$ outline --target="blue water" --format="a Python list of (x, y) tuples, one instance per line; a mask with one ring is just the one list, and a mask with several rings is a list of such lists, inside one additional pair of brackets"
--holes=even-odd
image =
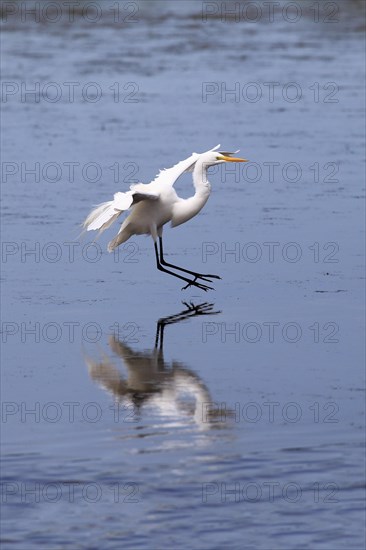
[[(257, 18), (242, 1), (239, 14), (224, 18), (222, 3), (178, 2), (120, 2), (119, 21), (115, 21), (117, 3), (99, 2), (100, 12), (76, 10), (72, 22), (64, 4), (59, 21), (52, 23), (53, 11), (36, 22), (18, 10), (2, 20), (2, 137), (2, 408), (2, 536), (4, 549), (231, 548), (326, 550), (364, 547), (364, 263), (363, 259), (364, 169), (364, 4), (344, 0), (319, 7), (319, 20), (307, 2), (297, 2), (302, 16), (277, 5), (271, 23), (263, 2), (256, 2), (263, 14)], [(150, 182), (159, 169), (220, 143), (225, 151), (239, 149), (251, 163), (211, 171), (212, 196), (200, 216), (164, 236), (167, 258), (180, 265), (223, 276), (209, 295), (198, 290), (181, 291), (179, 281), (157, 272), (151, 239), (140, 237), (125, 244), (116, 256), (105, 251), (113, 229), (92, 244), (88, 236), (79, 241), (80, 224), (93, 206), (134, 181)], [(191, 315), (164, 327), (162, 345), (155, 346), (158, 319), (190, 309), (182, 301), (213, 304), (205, 316)], [(192, 193), (190, 173), (176, 184), (183, 197)]]

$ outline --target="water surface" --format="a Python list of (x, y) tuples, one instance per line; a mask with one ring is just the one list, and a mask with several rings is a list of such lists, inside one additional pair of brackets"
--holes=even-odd
[[(204, 21), (201, 2), (133, 2), (138, 9), (132, 20), (115, 22), (106, 1), (100, 21), (91, 23), (77, 10), (74, 22), (22, 22), (19, 13), (2, 22), (2, 79), (20, 87), (2, 103), (3, 221), (3, 333), (2, 389), (3, 495), (3, 549), (156, 548), (338, 549), (363, 547), (362, 517), (364, 492), (363, 249), (364, 152), (362, 3), (340, 1), (333, 24), (321, 10), (318, 23), (303, 1), (301, 19), (291, 24), (276, 7), (273, 24), (264, 16), (255, 22), (222, 18), (220, 11)], [(149, 182), (160, 168), (171, 166), (195, 151), (204, 151), (219, 143), (251, 160), (243, 172), (215, 171), (209, 176), (214, 191), (204, 211), (191, 222), (165, 234), (165, 247), (172, 262), (223, 276), (209, 296), (196, 290), (181, 291), (178, 282), (156, 271), (151, 239), (136, 238), (115, 256), (105, 252), (111, 231), (88, 248), (88, 239), (78, 241), (79, 227), (92, 205), (108, 199), (117, 189), (126, 189), (134, 179)], [(156, 341), (157, 320), (188, 309), (180, 300), (213, 303), (210, 315), (188, 317), (165, 326), (163, 345)], [(38, 82), (46, 91), (47, 99), (21, 95), (22, 83), (29, 89)], [(183, 197), (191, 193), (190, 173), (176, 184)], [(88, 83), (97, 83), (86, 97), (81, 92)], [(65, 82), (75, 83), (72, 102)], [(59, 88), (63, 94), (58, 101), (48, 101)], [(93, 92), (103, 94), (93, 102)]]

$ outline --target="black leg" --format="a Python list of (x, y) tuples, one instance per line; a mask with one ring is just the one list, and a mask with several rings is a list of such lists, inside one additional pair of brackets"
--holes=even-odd
[(161, 271), (169, 274), (186, 282), (187, 283), (185, 287), (182, 288), (187, 288), (192, 285), (196, 287), (206, 291), (209, 290), (214, 290), (213, 288), (195, 281), (196, 280), (193, 281), (187, 278), (177, 274), (164, 268), (161, 264), (159, 259), (158, 248), (156, 242), (154, 242), (154, 246), (156, 258), (156, 261), (157, 269)]
[(213, 282), (209, 279), (212, 278), (221, 279), (221, 277), (216, 275), (204, 274), (203, 274), (186, 269), (167, 262), (165, 261), (163, 253), (163, 246), (162, 237), (159, 237), (160, 260), (161, 264), (189, 274), (195, 277), (195, 281), (198, 278), (209, 282)]

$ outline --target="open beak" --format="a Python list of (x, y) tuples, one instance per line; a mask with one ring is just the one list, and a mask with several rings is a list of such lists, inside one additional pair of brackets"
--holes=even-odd
[(236, 157), (232, 157), (224, 155), (221, 155), (221, 159), (228, 162), (248, 162), (248, 160), (246, 159)]

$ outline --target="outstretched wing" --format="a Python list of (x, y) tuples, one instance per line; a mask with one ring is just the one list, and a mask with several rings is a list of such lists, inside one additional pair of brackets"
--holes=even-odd
[[(144, 200), (153, 201), (157, 200), (164, 188), (173, 186), (177, 179), (185, 172), (193, 170), (195, 164), (201, 155), (197, 153), (193, 153), (190, 157), (176, 164), (172, 168), (161, 170), (154, 180), (148, 184), (139, 183), (131, 185), (130, 190), (126, 192), (118, 192), (114, 194), (113, 200), (101, 204), (91, 211), (83, 224), (84, 229), (88, 231), (95, 230), (103, 231), (109, 227), (119, 217), (121, 213), (127, 210), (137, 203)], [(218, 145), (209, 151), (216, 151), (221, 145)]]
[[(150, 189), (156, 192), (162, 186), (173, 186), (177, 180), (184, 172), (193, 171), (194, 167), (196, 163), (199, 158), (203, 153), (192, 153), (192, 155), (186, 159), (178, 163), (170, 168), (161, 170), (154, 180), (149, 184), (145, 185), (147, 191)], [(208, 151), (214, 151), (218, 149), (221, 145), (217, 145), (217, 146)], [(142, 184), (136, 184), (139, 185), (144, 185)]]

